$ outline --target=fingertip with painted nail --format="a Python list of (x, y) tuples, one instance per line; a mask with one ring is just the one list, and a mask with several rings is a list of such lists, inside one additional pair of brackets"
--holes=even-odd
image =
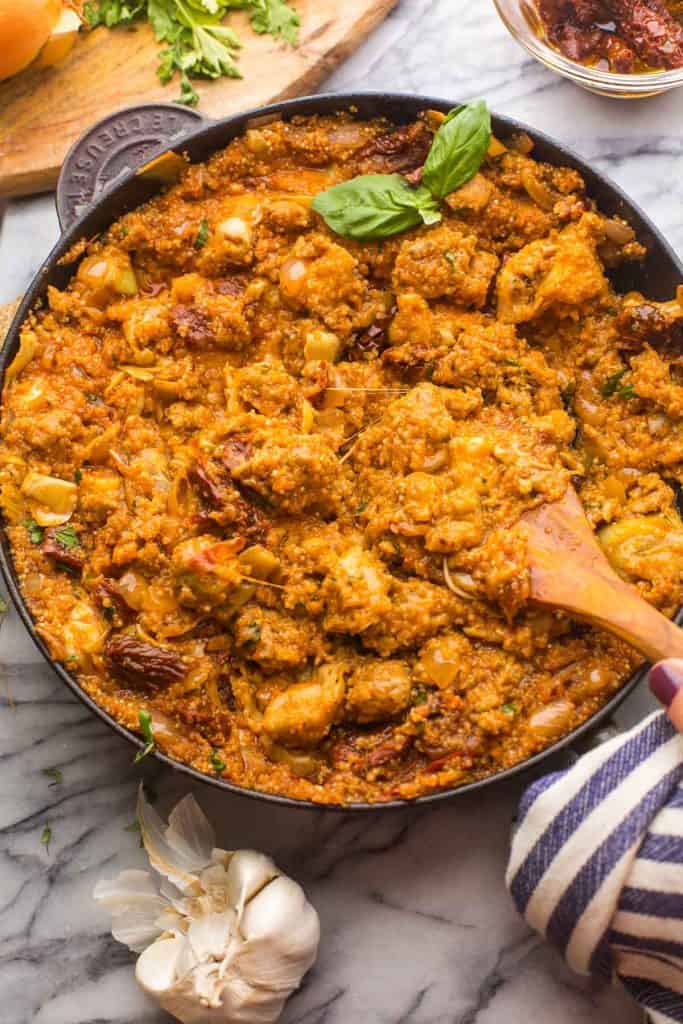
[(665, 708), (669, 708), (676, 696), (683, 686), (683, 672), (679, 662), (664, 661), (657, 664), (649, 671), (649, 685), (652, 693)]

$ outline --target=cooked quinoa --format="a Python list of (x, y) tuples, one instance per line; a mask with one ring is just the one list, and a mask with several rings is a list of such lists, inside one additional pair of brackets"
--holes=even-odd
[(640, 658), (620, 640), (531, 602), (521, 514), (575, 487), (614, 567), (668, 615), (682, 602), (683, 533), (674, 500), (683, 465), (683, 375), (680, 370), (683, 311), (676, 300), (662, 304), (612, 290), (608, 269), (644, 255), (629, 226), (600, 215), (576, 171), (535, 162), (524, 137), (495, 144), (477, 175), (445, 199), (443, 222), (365, 245), (343, 240), (310, 209), (314, 195), (341, 180), (367, 172), (415, 173), (423, 163), (439, 118), (429, 112), (409, 126), (354, 121), (350, 115), (281, 121), (250, 130), (157, 199), (125, 216), (89, 245), (65, 291), (50, 288), (46, 303), (23, 325), (21, 349), (6, 377), (0, 453), (0, 500), (24, 597), (50, 650), (100, 706), (129, 728), (139, 729), (140, 711), (150, 713), (156, 746), (177, 760), (245, 787), (325, 803), (408, 799), (481, 778), (525, 760), (587, 719), (622, 685)]

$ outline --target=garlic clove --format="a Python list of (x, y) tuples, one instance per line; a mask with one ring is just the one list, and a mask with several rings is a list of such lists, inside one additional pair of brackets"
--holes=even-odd
[(279, 990), (291, 990), (298, 986), (304, 973), (311, 967), (316, 958), (320, 935), (319, 915), (308, 901), (302, 888), (290, 878), (281, 876), (271, 882), (247, 904), (241, 919), (240, 929), (245, 942), (235, 955), (235, 966), (249, 982)]
[(176, 937), (162, 938), (152, 944), (142, 953), (138, 959), (135, 972), (137, 981), (146, 993), (155, 998), (171, 987), (176, 979), (176, 967), (185, 942), (184, 938)]
[(115, 880), (99, 880), (92, 895), (96, 901), (109, 909), (112, 915), (112, 934), (115, 939), (136, 952), (143, 950), (161, 934), (163, 928), (159, 926), (158, 919), (165, 909), (166, 903), (159, 895), (152, 876), (147, 872), (136, 870), (129, 870), (121, 873)]
[(238, 920), (242, 917), (245, 905), (272, 880), (279, 876), (280, 872), (270, 857), (253, 850), (239, 850), (231, 858), (227, 872), (227, 891), (230, 904), (234, 906), (237, 912)]
[(223, 959), (230, 944), (235, 930), (236, 916), (233, 910), (228, 910), (222, 913), (209, 913), (192, 921), (187, 934), (187, 939), (198, 962), (202, 963), (212, 959), (218, 961)]

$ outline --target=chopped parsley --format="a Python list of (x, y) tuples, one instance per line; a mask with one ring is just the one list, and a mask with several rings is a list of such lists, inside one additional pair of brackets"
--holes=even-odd
[(38, 525), (33, 519), (29, 517), (22, 522), (28, 533), (29, 539), (33, 544), (39, 544), (43, 542), (44, 536), (44, 528)]
[(355, 515), (359, 515), (363, 513), (367, 509), (369, 505), (369, 499), (363, 499), (357, 506), (355, 511)]
[(49, 785), (49, 788), (63, 783), (63, 775), (60, 769), (53, 767), (51, 768), (42, 769), (42, 774), (52, 780)]
[(198, 250), (204, 248), (208, 240), (209, 228), (208, 220), (206, 218), (202, 218), (194, 244), (194, 248)]
[(258, 644), (261, 638), (261, 628), (259, 622), (253, 621), (246, 626), (246, 638), (242, 646), (252, 649)]
[(152, 721), (151, 716), (147, 711), (140, 709), (138, 715), (140, 730), (145, 741), (145, 745), (143, 749), (138, 751), (134, 759), (134, 763), (137, 764), (154, 751), (156, 746), (152, 729)]
[(246, 9), (254, 32), (280, 38), (294, 45), (297, 41), (300, 19), (294, 8), (285, 0), (89, 0), (84, 7), (84, 17), (89, 27), (93, 28), (99, 25), (129, 27), (136, 20), (144, 18), (151, 24), (157, 41), (168, 46), (158, 54), (157, 76), (165, 85), (178, 73), (180, 89), (179, 101), (192, 107), (200, 99), (190, 79), (242, 78), (235, 58), (242, 44), (237, 34), (224, 20), (233, 9)]
[(80, 542), (79, 538), (73, 526), (69, 524), (56, 531), (54, 535), (56, 541), (64, 548), (69, 549), (79, 546)]
[(52, 831), (51, 827), (46, 823), (43, 828), (40, 840), (41, 844), (45, 846), (47, 852), (49, 853), (49, 847), (52, 837)]
[(427, 689), (421, 685), (414, 688), (412, 696), (412, 703), (416, 706), (424, 704), (428, 701), (429, 695)]
[(561, 392), (561, 398), (565, 407), (568, 412), (572, 411), (576, 388), (576, 382), (572, 379)]
[(615, 397), (622, 400), (627, 400), (639, 397), (631, 383), (622, 383), (624, 376), (630, 372), (628, 368), (624, 368), (606, 379), (601, 388), (602, 397), (609, 398)]
[(508, 715), (515, 715), (517, 712), (517, 705), (514, 703), (508, 703), (503, 705), (501, 710)]
[(608, 377), (604, 382), (601, 388), (601, 395), (606, 398), (613, 397), (619, 390), (621, 381), (628, 371), (629, 369), (625, 368)]
[(226, 763), (221, 758), (216, 749), (213, 749), (211, 753), (210, 758), (211, 764), (216, 773), (220, 774), (225, 771), (226, 767)]
[(76, 468), (74, 475), (74, 480), (76, 484), (80, 484), (81, 483), (83, 474), (80, 468)]

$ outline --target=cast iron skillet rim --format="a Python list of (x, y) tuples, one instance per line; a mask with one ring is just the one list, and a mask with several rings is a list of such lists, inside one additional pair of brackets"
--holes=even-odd
[[(643, 663), (608, 702), (576, 729), (539, 753), (503, 771), (463, 785), (413, 799), (371, 803), (330, 804), (282, 796), (240, 786), (219, 777), (215, 777), (179, 762), (158, 751), (153, 752), (157, 760), (195, 780), (240, 796), (302, 810), (350, 812), (394, 810), (436, 803), (512, 777), (526, 771), (591, 731), (618, 708), (644, 678), (648, 666)], [(359, 103), (377, 102), (379, 116), (383, 103), (423, 108), (449, 109), (454, 105), (452, 101), (417, 94), (370, 91), (351, 93), (327, 93), (274, 103), (200, 126), (170, 148), (181, 151), (202, 136), (238, 125), (244, 128), (249, 120), (273, 114), (293, 115), (315, 113), (316, 106), (327, 112), (336, 104), (340, 109)], [(54, 660), (40, 636), (19, 588), (7, 535), (3, 527), (0, 542), (0, 568), (14, 605), (35, 644), (47, 662), (77, 698), (118, 734), (140, 749), (145, 745), (138, 736), (121, 725), (91, 698), (61, 664)], [(19, 328), (41, 294), (44, 280), (59, 260), (79, 238), (83, 226), (95, 210), (104, 208), (109, 200), (136, 175), (131, 172), (102, 194), (60, 238), (33, 279), (15, 315), (0, 356), (0, 382), (4, 381), (7, 365), (17, 346)], [(524, 131), (564, 156), (584, 173), (597, 177), (610, 189), (614, 197), (638, 214), (683, 278), (683, 266), (670, 246), (646, 214), (609, 177), (594, 169), (572, 150), (543, 133), (519, 121), (500, 115), (493, 115), (496, 122), (511, 131)]]

